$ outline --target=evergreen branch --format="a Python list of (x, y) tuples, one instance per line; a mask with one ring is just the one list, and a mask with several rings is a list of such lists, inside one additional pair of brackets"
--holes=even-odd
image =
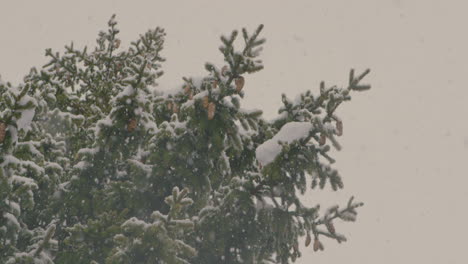
[(36, 250), (34, 254), (35, 257), (39, 256), (44, 249), (48, 246), (50, 240), (54, 234), (56, 229), (56, 227), (53, 223), (47, 230), (42, 242), (41, 242), (39, 246)]

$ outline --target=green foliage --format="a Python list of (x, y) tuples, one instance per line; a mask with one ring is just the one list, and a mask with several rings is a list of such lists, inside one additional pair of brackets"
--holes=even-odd
[(357, 213), (355, 209), (363, 204), (351, 201), (342, 209), (334, 205), (321, 214), (319, 205), (309, 208), (301, 203), (298, 195), (306, 193), (308, 181), (312, 188), (330, 186), (334, 191), (344, 187), (339, 172), (330, 166), (336, 161), (330, 156), (330, 148), (342, 149), (336, 138), (343, 134), (343, 123), (336, 113), (337, 106), (350, 99), (353, 91), (369, 90), (370, 86), (361, 83), (368, 70), (357, 76), (352, 69), (346, 88), (320, 86), (320, 95), (314, 96), (310, 90), (300, 95), (293, 101), (283, 95), (278, 118), (272, 121), (263, 119), (261, 110), (249, 110), (242, 107), (242, 99), (250, 87), (246, 83), (246, 75), (263, 69), (262, 61), (258, 58), (266, 39), (260, 38), (262, 24), (250, 35), (245, 28), (241, 33), (241, 47), (237, 48), (238, 32), (222, 37), (220, 50), (226, 64), (222, 68), (206, 62), (207, 75), (201, 78), (184, 78), (180, 90), (167, 94), (156, 88), (156, 81), (161, 75), (162, 51), (165, 34), (159, 27), (142, 35), (126, 49), (122, 48), (114, 15), (108, 23), (108, 31), (99, 33), (95, 50), (76, 49), (72, 43), (66, 47), (63, 55), (48, 49), (45, 54), (50, 60), (40, 70), (33, 68), (18, 88), (0, 81), (0, 263), (290, 263), (301, 256), (298, 243), (300, 236), (306, 236), (306, 247), (314, 240), (313, 247), (315, 251), (323, 249), (322, 238), (328, 237), (340, 243), (347, 240), (342, 234), (336, 232), (334, 223), (338, 221), (355, 221)]
[(172, 194), (165, 199), (165, 203), (170, 206), (169, 213), (165, 215), (156, 210), (150, 216), (151, 222), (146, 222), (133, 217), (121, 225), (122, 229), (122, 233), (114, 236), (114, 240), (117, 246), (106, 260), (106, 263), (170, 263), (178, 264), (187, 263), (186, 259), (196, 256), (196, 250), (182, 241), (187, 230), (193, 230), (194, 224), (191, 220), (181, 218), (186, 207), (194, 203), (191, 199), (187, 197), (188, 190), (184, 188), (181, 192), (176, 186)]

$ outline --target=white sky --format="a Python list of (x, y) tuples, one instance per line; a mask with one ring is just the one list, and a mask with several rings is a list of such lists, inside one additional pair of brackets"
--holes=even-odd
[(468, 215), (466, 210), (468, 175), (466, 167), (468, 160), (468, 86), (468, 37), (466, 12), (468, 5), (465, 1), (306, 1), (94, 1), (20, 1), (0, 0), (0, 72), (3, 80), (18, 83), (31, 66), (40, 66), (45, 63), (44, 50), (50, 47), (58, 51), (73, 40), (76, 46), (93, 45), (99, 30), (106, 29), (106, 23), (112, 13), (116, 13), (124, 46), (148, 29), (160, 26), (167, 30), (165, 73), (160, 82), (162, 89), (180, 83), (181, 77), (203, 74), (205, 61), (220, 63), (219, 36), (245, 26), (252, 31), (260, 23), (266, 24), (263, 35), (267, 40), (263, 54), (265, 68), (262, 72), (246, 77), (244, 106), (264, 109), (266, 117), (273, 117), (280, 104), (281, 92), (293, 96), (307, 89), (317, 92), (321, 79), (330, 84), (345, 85), (350, 67), (359, 72), (369, 67), (373, 70), (367, 80), (374, 86), (371, 91), (354, 95), (353, 100), (338, 111), (344, 122), (343, 150), (335, 155), (339, 169), (344, 177), (345, 189), (339, 192), (310, 192), (304, 199), (311, 205), (318, 201), (328, 204), (344, 204), (351, 194), (366, 204), (361, 210), (356, 223), (337, 224), (337, 231), (347, 234), (348, 242), (339, 245), (330, 240), (324, 240), (326, 251), (314, 253), (310, 247), (303, 251), (304, 257), (295, 263), (341, 263), (424, 263), (429, 264), (452, 263), (466, 263), (465, 253)]

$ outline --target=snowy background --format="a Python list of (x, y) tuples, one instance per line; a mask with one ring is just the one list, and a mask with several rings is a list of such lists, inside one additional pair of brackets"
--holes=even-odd
[(343, 1), (156, 1), (25, 1), (1, 0), (0, 6), (0, 72), (2, 79), (17, 84), (32, 66), (40, 66), (45, 63), (44, 50), (49, 47), (59, 51), (73, 40), (76, 47), (93, 46), (99, 30), (104, 30), (111, 14), (116, 13), (121, 31), (122, 45), (126, 45), (148, 29), (160, 26), (166, 29), (167, 35), (164, 55), (167, 59), (163, 66), (165, 74), (159, 81), (161, 89), (167, 89), (181, 83), (181, 76), (199, 76), (205, 73), (203, 65), (207, 61), (221, 64), (219, 36), (244, 27), (253, 30), (260, 23), (266, 24), (262, 35), (268, 39), (263, 54), (265, 69), (257, 74), (246, 76), (244, 107), (263, 109), (267, 118), (274, 117), (279, 106), (281, 92), (291, 97), (308, 89), (318, 92), (318, 84), (323, 79), (328, 84), (344, 85), (351, 67), (359, 72), (371, 67), (367, 81), (373, 85), (372, 91), (354, 94), (353, 101), (342, 106), (338, 111), (344, 122), (343, 150), (335, 155), (338, 168), (344, 177), (345, 189), (339, 192), (309, 192), (303, 199), (310, 205), (321, 201), (325, 205), (344, 204), (350, 195), (355, 195), (357, 200), (365, 202), (356, 223), (337, 224), (337, 229), (348, 236), (349, 241), (339, 245), (334, 241), (324, 240), (325, 251), (316, 253), (310, 248), (303, 249), (303, 257), (296, 263), (341, 263), (434, 263), (466, 263), (465, 251), (468, 233), (466, 203), (468, 199), (468, 86), (468, 39), (466, 10), (468, 5), (465, 1)]

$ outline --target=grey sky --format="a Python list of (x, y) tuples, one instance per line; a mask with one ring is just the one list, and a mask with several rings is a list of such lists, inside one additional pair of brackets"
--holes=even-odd
[(280, 104), (281, 92), (293, 97), (298, 93), (310, 89), (317, 93), (319, 81), (323, 80), (328, 84), (345, 85), (350, 67), (359, 72), (371, 67), (372, 71), (366, 81), (373, 85), (372, 91), (354, 94), (353, 100), (338, 111), (344, 121), (343, 150), (335, 155), (339, 169), (344, 177), (345, 189), (336, 193), (331, 191), (309, 192), (304, 199), (307, 203), (344, 204), (351, 194), (367, 205), (361, 209), (356, 223), (336, 224), (337, 230), (348, 236), (348, 242), (339, 245), (332, 241), (324, 240), (325, 252), (314, 253), (311, 248), (303, 249), (304, 257), (296, 263), (341, 263), (421, 263), (434, 264), (447, 263), (466, 263), (464, 252), (468, 233), (466, 205), (468, 198), (467, 184), (468, 140), (468, 86), (468, 39), (466, 10), (468, 6), (465, 1), (266, 1), (89, 1), (18, 1), (2, 0), (0, 4), (0, 72), (3, 80), (18, 83), (31, 66), (40, 66), (45, 63), (44, 50), (49, 47), (59, 51), (73, 40), (77, 46), (93, 45), (98, 31), (104, 29), (111, 14), (117, 13), (123, 46), (151, 27), (162, 26), (167, 32), (164, 69), (166, 73), (159, 82), (162, 90), (177, 85), (183, 76), (197, 76), (205, 73), (203, 66), (206, 61), (221, 63), (219, 35), (245, 26), (252, 31), (259, 23), (265, 24), (263, 35), (267, 40), (263, 54), (265, 69), (257, 74), (246, 76), (244, 107), (261, 108), (267, 117), (273, 117)]

